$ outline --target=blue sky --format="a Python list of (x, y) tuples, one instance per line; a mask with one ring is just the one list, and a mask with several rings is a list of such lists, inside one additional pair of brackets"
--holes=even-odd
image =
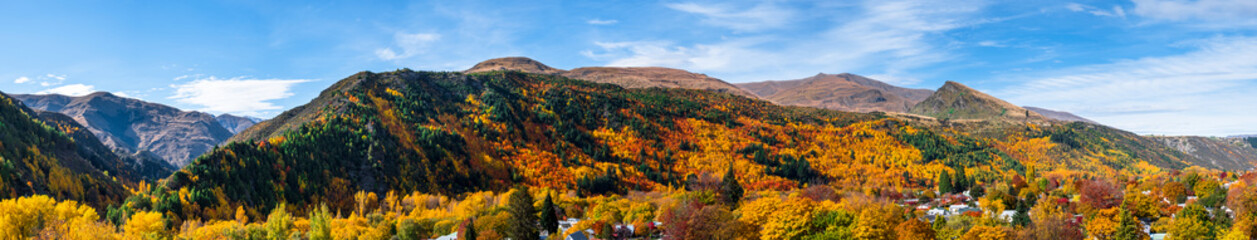
[(795, 79), (820, 73), (856, 73), (906, 87), (934, 89), (951, 79), (1017, 104), (1068, 111), (1113, 126), (1143, 134), (1224, 136), (1257, 132), (1257, 16), (1257, 1), (1185, 0), (1085, 1), (980, 1), (870, 0), (866, 1), (626, 1), (622, 2), (530, 1), (343, 2), (179, 1), (6, 1), (0, 4), (0, 79), (0, 91), (8, 93), (50, 93), (83, 94), (92, 91), (106, 91), (192, 110), (269, 117), (306, 102), (336, 81), (359, 71), (424, 70), (463, 70), (485, 59), (507, 56), (528, 56), (560, 69), (588, 66), (666, 66), (703, 73), (732, 82)]

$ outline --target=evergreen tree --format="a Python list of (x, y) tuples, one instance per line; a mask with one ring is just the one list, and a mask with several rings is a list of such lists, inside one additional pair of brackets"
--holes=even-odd
[(461, 230), (459, 234), (460, 235), (459, 239), (466, 240), (476, 240), (478, 236), (475, 230), (474, 223), (474, 218), (469, 218), (463, 222)]
[(744, 190), (737, 181), (732, 164), (726, 172), (721, 183), (721, 197), (724, 203), (731, 208), (735, 208), (742, 197)]
[(942, 171), (939, 176), (938, 182), (938, 191), (942, 194), (952, 193), (953, 191), (952, 182), (950, 177), (947, 171)]
[(511, 193), (508, 200), (508, 211), (512, 217), (507, 224), (506, 236), (516, 240), (539, 240), (539, 233), (537, 212), (533, 206), (533, 198), (526, 188), (520, 187)]
[(952, 187), (955, 192), (962, 192), (968, 190), (971, 185), (971, 179), (966, 176), (965, 169), (964, 167), (957, 167), (953, 182)]
[(556, 209), (551, 197), (548, 193), (543, 202), (541, 209), (541, 213), (540, 218), (542, 229), (552, 235), (557, 234), (558, 226), (558, 218)]
[(1117, 240), (1138, 240), (1142, 239), (1142, 232), (1138, 224), (1138, 223), (1128, 210), (1124, 203), (1121, 207), (1117, 229), (1114, 234), (1112, 239)]
[(932, 224), (932, 229), (936, 231), (940, 231), (945, 228), (946, 228), (947, 222), (946, 218), (943, 216), (936, 216), (934, 219), (933, 226)]
[(1012, 223), (1015, 226), (1019, 226), (1023, 227), (1027, 226), (1032, 222), (1028, 215), (1029, 208), (1023, 199), (1023, 201), (1019, 201), (1016, 210), (1016, 214), (1013, 216)]

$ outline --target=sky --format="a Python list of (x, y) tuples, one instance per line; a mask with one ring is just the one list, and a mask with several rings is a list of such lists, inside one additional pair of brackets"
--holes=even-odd
[(1015, 104), (1066, 111), (1112, 126), (1142, 134), (1224, 136), (1257, 132), (1257, 0), (1012, 1), (857, 0), (842, 1), (335, 1), (4, 1), (0, 7), (0, 91), (7, 93), (56, 93), (79, 96), (99, 90), (196, 111), (268, 117), (305, 103), (336, 81), (360, 71), (382, 72), (403, 69), (458, 72), (486, 59), (523, 55), (561, 69), (589, 66), (663, 66), (704, 73), (733, 83), (804, 78), (819, 73), (855, 73), (904, 87), (935, 89), (947, 81), (960, 82)]

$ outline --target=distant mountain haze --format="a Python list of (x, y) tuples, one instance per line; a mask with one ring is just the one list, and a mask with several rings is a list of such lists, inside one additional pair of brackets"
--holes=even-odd
[(1090, 123), (1094, 124), (1098, 124), (1100, 123), (1073, 114), (1068, 112), (1051, 110), (1042, 108), (1027, 106), (1022, 107), (1026, 109), (1044, 116), (1050, 119), (1062, 121), (1070, 121), (1068, 122), (1078, 121)]
[(467, 73), (473, 73), (505, 70), (532, 73), (556, 75), (571, 78), (618, 85), (627, 88), (648, 88), (652, 87), (673, 88), (695, 89), (726, 93), (752, 98), (758, 97), (754, 94), (725, 81), (702, 74), (689, 72), (684, 70), (659, 67), (583, 67), (570, 70), (565, 70), (553, 68), (532, 59), (524, 57), (507, 57), (487, 60), (477, 64), (471, 68), (462, 72)]
[(1197, 158), (1195, 164), (1210, 168), (1234, 170), (1251, 170), (1257, 162), (1257, 149), (1252, 148), (1248, 142), (1240, 138), (1216, 138), (1193, 136), (1150, 136), (1148, 137), (1175, 149)]
[(844, 111), (861, 112), (906, 112), (914, 105), (930, 96), (932, 91), (924, 89), (913, 89), (898, 87), (858, 75), (846, 73), (838, 74), (827, 74), (821, 73), (814, 76), (802, 79), (741, 83), (736, 85), (767, 100), (783, 105), (813, 107)]
[(254, 118), (250, 117), (245, 117), (237, 116), (229, 114), (221, 114), (215, 117), (218, 123), (229, 131), (233, 134), (236, 134), (244, 130), (261, 121), (261, 119)]
[(98, 92), (79, 97), (70, 97), (62, 95), (37, 95), (19, 94), (13, 96), (32, 108), (65, 114), (84, 126), (100, 139), (105, 145), (130, 155), (148, 151), (174, 166), (184, 166), (193, 159), (234, 135), (231, 131), (223, 127), (215, 116), (206, 113), (191, 111), (185, 111), (169, 106), (118, 96), (105, 92)]

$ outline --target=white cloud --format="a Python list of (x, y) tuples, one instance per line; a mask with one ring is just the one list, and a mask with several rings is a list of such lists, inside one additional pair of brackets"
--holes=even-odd
[(60, 80), (65, 80), (66, 78), (66, 76), (64, 75), (46, 74), (47, 79), (48, 78)]
[(1227, 135), (1246, 130), (1257, 124), (1257, 94), (1257, 87), (1252, 83), (1257, 82), (1257, 38), (1216, 38), (1192, 43), (1194, 50), (1184, 54), (1117, 61), (1112, 63), (1082, 66), (1035, 74), (1039, 75), (1007, 89), (1000, 93), (1015, 103), (1070, 111), (1116, 127), (1142, 133), (1181, 135), (1186, 134)]
[(76, 84), (70, 84), (68, 85), (62, 86), (41, 91), (40, 91), (35, 94), (58, 94), (70, 96), (83, 96), (97, 91), (92, 85)]
[(1093, 6), (1076, 3), (1067, 3), (1066, 8), (1074, 12), (1085, 12), (1096, 16), (1125, 18), (1126, 16), (1125, 10), (1119, 6), (1115, 6), (1110, 10), (1103, 9)]
[(988, 40), (986, 41), (981, 41), (977, 43), (979, 46), (990, 47), (1005, 47), (1005, 45), (996, 41), (992, 41)]
[(1199, 0), (1195, 1), (1173, 0), (1132, 0), (1135, 4), (1133, 13), (1146, 18), (1167, 21), (1175, 21), (1198, 20), (1218, 27), (1239, 26), (1248, 26), (1257, 25), (1257, 1), (1245, 0)]
[[(771, 34), (756, 34), (740, 37), (727, 37), (713, 42), (681, 44), (663, 40), (594, 42), (601, 49), (582, 52), (589, 58), (605, 62), (611, 66), (660, 66), (685, 69), (709, 74), (733, 82), (757, 81), (782, 78), (786, 76), (807, 77), (819, 71), (832, 72), (850, 72), (867, 75), (874, 75), (901, 80), (905, 83), (915, 83), (919, 77), (909, 76), (912, 69), (953, 59), (955, 55), (948, 53), (947, 40), (940, 35), (953, 29), (996, 21), (970, 18), (982, 7), (968, 2), (910, 1), (886, 1), (868, 0), (852, 9), (823, 9), (814, 11), (823, 12), (843, 11), (851, 14), (830, 16), (834, 26), (814, 34), (782, 36)], [(743, 12), (729, 9), (712, 10), (691, 4), (675, 5), (671, 7), (706, 13)]]
[(587, 21), (588, 24), (597, 25), (609, 25), (618, 23), (618, 20), (610, 19), (612, 20), (592, 19)]
[(397, 47), (400, 48), (400, 52), (391, 47), (387, 48), (380, 48), (375, 51), (376, 56), (384, 60), (393, 60), (409, 58), (423, 53), (427, 51), (430, 44), (440, 39), (442, 35), (433, 33), (414, 33), (412, 34), (399, 32), (394, 35), (394, 40)]
[(14, 80), (14, 83), (19, 84), (25, 83), (30, 81), (32, 80), (28, 77), (24, 76), (20, 77), (19, 77)]
[(667, 4), (666, 6), (675, 10), (694, 14), (703, 15), (702, 23), (719, 27), (727, 28), (740, 31), (755, 31), (772, 28), (780, 27), (786, 24), (794, 15), (793, 11), (779, 7), (771, 2), (763, 2), (753, 7), (743, 10), (735, 10), (731, 7), (726, 5), (707, 5), (695, 3), (681, 3)]
[(226, 79), (222, 79), (211, 77), (194, 80), (185, 84), (171, 85), (171, 88), (175, 89), (175, 95), (170, 97), (180, 103), (193, 105), (201, 107), (197, 110), (215, 113), (225, 113), (249, 115), (254, 116), (265, 115), (266, 111), (283, 109), (269, 101), (290, 97), (294, 95), (289, 91), (293, 85), (310, 81), (301, 79), (248, 79), (241, 77)]

